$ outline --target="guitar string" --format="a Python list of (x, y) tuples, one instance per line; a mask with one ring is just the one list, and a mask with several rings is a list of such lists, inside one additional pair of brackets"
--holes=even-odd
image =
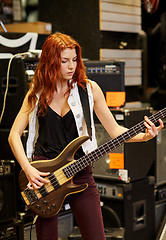
[[(142, 127), (141, 128), (138, 133), (138, 131), (135, 131), (135, 127), (134, 127), (130, 129), (121, 136), (120, 136), (122, 139), (122, 143), (125, 142), (123, 141), (125, 137), (126, 139), (125, 135), (127, 136), (127, 140), (126, 141), (128, 140), (128, 136), (130, 140), (131, 136), (133, 136), (137, 134), (142, 130), (144, 130), (145, 127), (143, 123), (146, 121), (142, 121), (142, 122), (137, 124), (136, 127), (136, 128), (140, 127), (138, 128)], [(166, 112), (166, 108), (156, 113), (149, 118), (153, 118), (153, 120), (157, 121), (157, 117), (159, 119), (161, 116), (162, 112)], [(102, 149), (104, 145), (104, 150), (105, 148), (107, 152), (109, 150), (111, 149), (110, 146), (110, 142), (107, 143), (99, 147), (100, 148), (96, 151), (99, 151), (99, 155), (102, 150), (103, 152), (103, 149)], [(120, 144), (116, 144), (117, 139), (118, 137), (115, 139), (110, 141), (112, 141), (111, 143), (113, 146), (114, 147), (120, 146), (118, 145)], [(96, 152), (93, 152), (93, 154), (96, 154)], [(165, 116), (164, 113), (163, 116)], [(98, 159), (98, 154), (97, 157)], [(114, 143), (115, 141), (115, 145)], [(124, 135), (124, 138), (123, 137)]]
[[(74, 173), (83, 169), (82, 168), (86, 167), (89, 162), (87, 161), (85, 162), (85, 156), (87, 157), (86, 158), (90, 158), (94, 160), (99, 158), (110, 151), (111, 148), (108, 141), (108, 143), (104, 144), (105, 149), (104, 147), (103, 149), (103, 144), (100, 150), (99, 148), (99, 154), (101, 151), (101, 156), (94, 151), (93, 150), (93, 155), (94, 153), (96, 157), (94, 158), (91, 153), (89, 155), (91, 156), (86, 155), (84, 156), (78, 160), (66, 167), (69, 169), (70, 166), (70, 175), (68, 176), (72, 176), (76, 174)], [(111, 139), (113, 147), (115, 148), (126, 141), (128, 141), (125, 139), (129, 137), (129, 139), (136, 135), (141, 131), (145, 129), (144, 122), (146, 121), (142, 121), (133, 127), (123, 134), (120, 135), (118, 139), (118, 137), (112, 140)], [(59, 180), (66, 180), (66, 178), (62, 172), (59, 172), (59, 175), (58, 175), (51, 176), (49, 180), (51, 181), (48, 184), (46, 184), (46, 190), (50, 191), (49, 187), (50, 188), (58, 187), (59, 183), (57, 183), (57, 179), (53, 179), (53, 182), (51, 178), (51, 177), (56, 178), (56, 176), (57, 176)], [(161, 114), (163, 118), (166, 115), (161, 113), (163, 112), (166, 113), (166, 108), (164, 108), (164, 109), (149, 117), (149, 119), (153, 122), (157, 122), (157, 121), (161, 116)], [(45, 189), (41, 189), (40, 193), (41, 195), (45, 193), (46, 192)], [(136, 129), (134, 128), (139, 127), (139, 131), (134, 130)], [(76, 167), (74, 169), (74, 163)], [(83, 164), (79, 163), (82, 161)], [(127, 135), (126, 137), (124, 136)], [(115, 145), (114, 143), (115, 141)], [(117, 145), (116, 143), (117, 141)]]
[[(127, 134), (127, 137), (131, 138), (137, 134), (141, 131), (145, 129), (144, 122), (146, 121), (143, 121), (139, 123), (134, 127), (133, 127), (126, 132), (120, 136), (119, 141), (118, 138), (116, 139), (118, 143), (116, 145), (116, 141), (114, 139), (115, 143), (115, 145), (113, 141), (112, 142), (113, 147), (116, 147), (123, 143), (125, 139), (127, 141), (124, 135)], [(76, 170), (76, 172), (80, 170), (88, 164), (89, 164), (89, 162), (85, 163), (83, 158), (82, 160), (81, 158), (83, 164), (79, 165), (81, 163), (78, 161), (78, 164), (75, 164), (76, 162), (73, 163), (66, 167), (69, 169), (70, 167), (70, 175), (68, 176), (74, 175)], [(156, 122), (161, 116), (162, 112), (166, 112), (166, 108), (149, 117), (150, 120), (150, 118), (152, 119), (153, 117), (153, 121)], [(108, 143), (106, 143), (105, 148), (100, 150), (102, 156), (104, 155), (102, 154), (107, 154), (107, 151), (111, 149)], [(136, 131), (135, 128), (138, 127), (139, 125), (139, 131)], [(77, 166), (75, 167), (77, 168), (73, 168), (74, 164)], [(95, 158), (96, 160), (96, 157), (101, 157), (97, 155)], [(65, 179), (63, 176), (61, 179)], [(165, 116), (164, 113), (163, 116)], [(84, 166), (84, 162), (85, 164), (85, 166)], [(92, 155), (91, 158), (93, 157)], [(121, 138), (123, 139), (120, 139)]]

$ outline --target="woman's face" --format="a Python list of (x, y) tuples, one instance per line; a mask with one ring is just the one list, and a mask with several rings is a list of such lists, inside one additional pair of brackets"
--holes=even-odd
[(77, 56), (75, 48), (73, 49), (68, 48), (64, 49), (61, 53), (61, 67), (60, 69), (61, 75), (64, 80), (68, 80), (72, 79), (73, 76), (75, 72), (77, 64)]

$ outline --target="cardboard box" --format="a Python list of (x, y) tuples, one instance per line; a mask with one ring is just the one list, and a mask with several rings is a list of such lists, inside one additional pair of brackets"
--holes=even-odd
[(8, 32), (14, 32), (21, 33), (30, 32), (34, 32), (40, 34), (51, 34), (52, 32), (52, 24), (47, 22), (32, 22), (28, 23), (20, 23), (6, 24), (5, 26)]

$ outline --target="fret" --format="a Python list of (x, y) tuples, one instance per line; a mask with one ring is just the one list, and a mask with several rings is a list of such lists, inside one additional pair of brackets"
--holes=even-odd
[(94, 151), (93, 152), (93, 157), (98, 157), (97, 152), (96, 154), (96, 150)]
[(76, 170), (79, 171), (80, 170), (80, 166), (79, 165), (81, 164), (77, 164), (76, 166)]
[(122, 141), (121, 143), (123, 144), (126, 140), (123, 134), (121, 135)]
[(124, 138), (121, 134), (119, 137), (119, 141), (120, 145), (123, 144), (125, 139)]
[(78, 160), (77, 162), (78, 167), (80, 170), (81, 166), (81, 164)]
[(105, 148), (102, 148), (101, 152), (100, 150), (101, 154), (102, 155), (107, 154), (107, 151), (106, 151), (109, 146), (107, 143)]
[(134, 134), (138, 134), (137, 133), (136, 129), (133, 129)]
[(161, 116), (164, 118), (165, 117), (163, 113), (161, 111)]
[[(145, 123), (144, 119), (143, 121), (137, 124), (123, 133), (119, 136), (98, 147), (99, 148), (86, 155), (69, 165), (63, 169), (64, 173), (66, 176), (68, 178), (73, 177), (72, 176), (86, 167), (90, 164), (102, 157), (129, 140), (135, 136), (139, 133), (144, 131), (146, 127), (145, 128), (144, 121)], [(166, 116), (166, 108), (165, 108), (150, 116), (149, 118), (153, 123), (157, 122), (160, 118), (162, 118)]]
[(119, 138), (117, 138), (118, 146), (121, 145)]
[(113, 141), (115, 140), (113, 138), (112, 143), (113, 147), (116, 148), (116, 146), (115, 146)]
[(152, 118), (155, 123), (156, 119), (155, 116), (150, 117)]
[(124, 135), (126, 139), (125, 141), (127, 141), (133, 137), (132, 132), (131, 133), (132, 129), (131, 129), (128, 131), (124, 132)]
[(75, 173), (73, 170), (73, 163), (72, 166), (70, 169), (70, 176), (74, 175)]

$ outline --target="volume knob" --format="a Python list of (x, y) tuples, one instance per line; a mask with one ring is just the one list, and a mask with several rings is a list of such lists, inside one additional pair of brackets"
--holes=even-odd
[(44, 205), (47, 205), (48, 203), (45, 199), (43, 202)]

